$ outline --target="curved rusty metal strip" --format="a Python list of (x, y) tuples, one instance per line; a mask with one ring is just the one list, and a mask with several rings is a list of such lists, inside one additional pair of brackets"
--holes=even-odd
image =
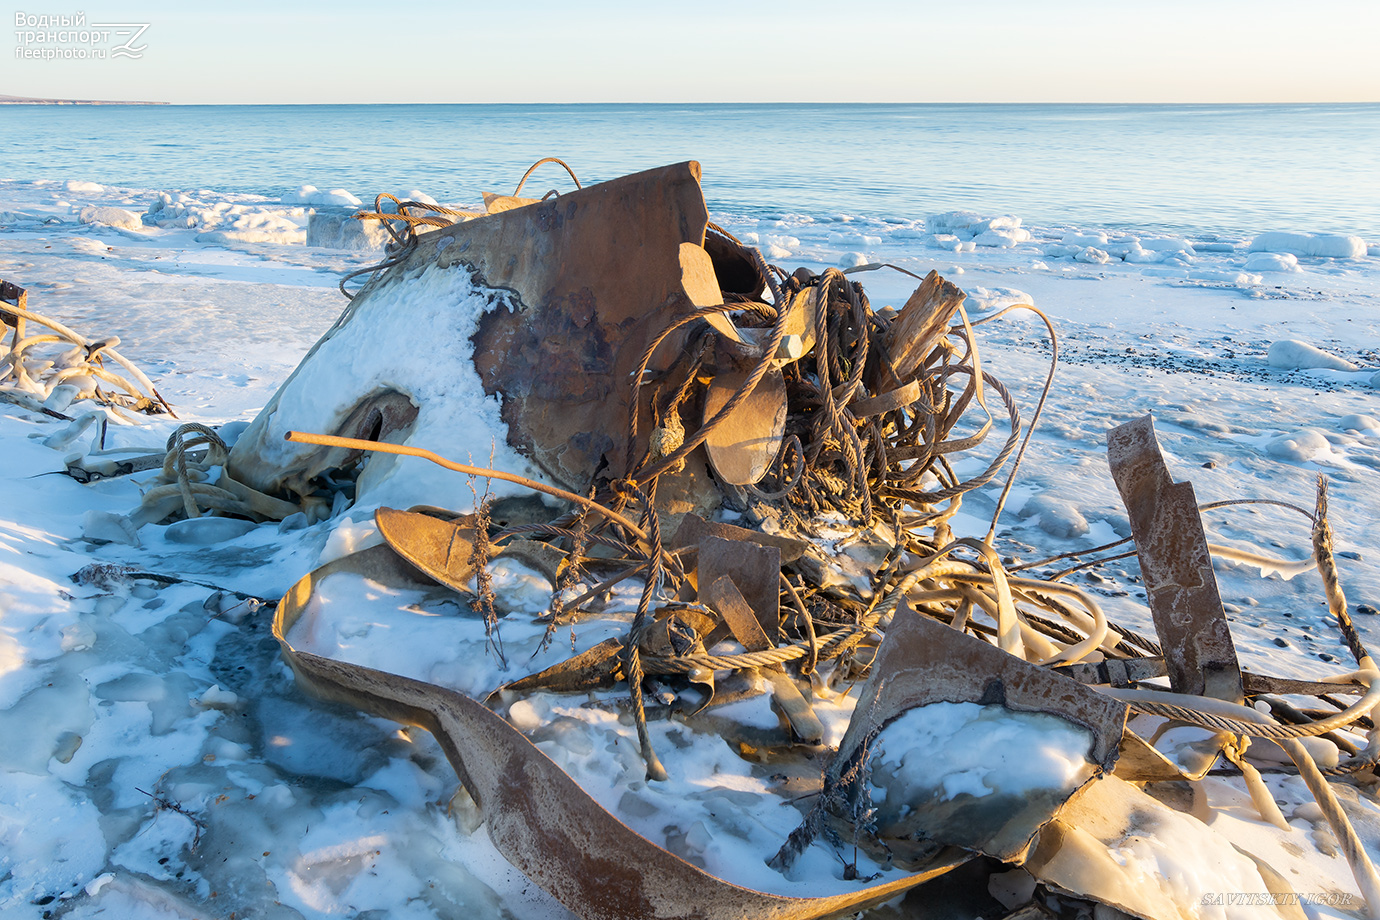
[(385, 583), (415, 580), (402, 560), (386, 546), (377, 546), (327, 564), (302, 577), (285, 595), (275, 613), (273, 632), (299, 681), (313, 694), (430, 731), (437, 739), (462, 782), (480, 808), (493, 844), (513, 865), (577, 915), (592, 920), (644, 920), (648, 918), (696, 917), (705, 920), (810, 920), (854, 912), (879, 903), (969, 860), (970, 853), (949, 850), (923, 872), (835, 896), (798, 898), (775, 895), (733, 885), (694, 866), (636, 833), (595, 801), (559, 767), (504, 720), (473, 699), (446, 688), (297, 650), (286, 639), (297, 623), (312, 618), (308, 606), (316, 586), (331, 573), (350, 572)]

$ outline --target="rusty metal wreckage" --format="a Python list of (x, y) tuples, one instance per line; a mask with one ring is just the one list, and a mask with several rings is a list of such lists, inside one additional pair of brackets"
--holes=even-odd
[[(1237, 663), (1192, 485), (1171, 480), (1147, 416), (1108, 433), (1108, 462), (1127, 509), (1157, 640), (1109, 622), (1093, 597), (1059, 579), (1024, 577), (993, 550), (996, 522), (1044, 400), (1026, 425), (1010, 391), (983, 366), (962, 291), (932, 271), (900, 310), (873, 310), (852, 271), (784, 272), (708, 220), (697, 163), (687, 162), (540, 199), (513, 196), (487, 196), (483, 212), (384, 199), (358, 218), (383, 221), (394, 242), (325, 339), (356, 319), (365, 305), (432, 268), (468, 270), (477, 285), (507, 294), (478, 320), (473, 364), (488, 394), (500, 394), (510, 443), (542, 471), (548, 483), (448, 460), (404, 441), (421, 407), (390, 390), (337, 410), (328, 432), (308, 433), (280, 405), (298, 382), (296, 372), (230, 450), (208, 429), (182, 431), (160, 458), (162, 483), (131, 518), (131, 527), (210, 509), (263, 520), (320, 507), (319, 476), (356, 466), (371, 450), (419, 455), (470, 476), (507, 479), (569, 502), (556, 519), (499, 527), (488, 503), (465, 515), (430, 507), (376, 512), (385, 544), (333, 561), (302, 577), (279, 602), (272, 629), (300, 682), (316, 694), (432, 731), (479, 809), (496, 848), (519, 869), (580, 917), (825, 917), (861, 910), (981, 858), (1023, 866), (1048, 889), (1156, 920), (1194, 915), (1163, 892), (1118, 876), (1108, 848), (1168, 805), (1148, 793), (1158, 784), (1200, 780), (1223, 759), (1240, 772), (1264, 821), (1285, 823), (1246, 750), (1253, 738), (1287, 752), (1335, 833), (1373, 917), (1380, 916), (1380, 881), (1330, 784), (1372, 772), (1380, 758), (1371, 711), (1380, 701), (1376, 669), (1351, 622), (1336, 570), (1323, 481), (1311, 519), (1314, 555), (1329, 606), (1356, 660), (1356, 670), (1312, 682), (1249, 674)], [(320, 583), (335, 572), (355, 572), (383, 582), (438, 583), (474, 597), (501, 654), (484, 568), (504, 553), (547, 573), (555, 589), (550, 625), (575, 621), (620, 581), (640, 578), (644, 589), (626, 634), (496, 689), (492, 696), (626, 687), (650, 781), (666, 776), (647, 730), (644, 675), (699, 687), (704, 711), (732, 675), (755, 674), (781, 719), (776, 748), (819, 752), (825, 734), (814, 710), (823, 670), (863, 688), (847, 732), (826, 763), (799, 829), (764, 859), (784, 870), (806, 848), (845, 832), (881, 862), (903, 869), (829, 897), (791, 897), (746, 889), (719, 878), (634, 833), (484, 702), (439, 686), (311, 654), (288, 641)], [(856, 807), (870, 744), (900, 716), (937, 702), (972, 703), (1055, 717), (1090, 733), (1084, 781), (996, 815), (960, 799), (916, 808), (905, 821), (882, 827)], [(950, 525), (965, 495), (1007, 470), (1008, 478), (986, 537), (955, 536)], [(1170, 721), (1202, 729), (1193, 762), (1167, 757), (1154, 741)], [(1002, 426), (1008, 434), (982, 473), (962, 481), (949, 459), (980, 448)], [(1353, 755), (1325, 778), (1299, 739), (1327, 735)], [(872, 550), (863, 557), (822, 553), (817, 538), (825, 526)], [(1282, 875), (1252, 856), (1270, 893), (1292, 892)], [(1283, 696), (1313, 697), (1329, 709), (1300, 713)], [(722, 508), (737, 510), (752, 527), (715, 522)], [(1283, 917), (1303, 914), (1283, 896), (1273, 906)], [(724, 638), (742, 651), (715, 653)], [(1364, 750), (1339, 733), (1363, 734)]]

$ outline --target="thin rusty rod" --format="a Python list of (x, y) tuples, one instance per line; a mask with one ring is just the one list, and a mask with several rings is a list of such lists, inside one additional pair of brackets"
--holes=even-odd
[(465, 474), (506, 481), (569, 501), (601, 514), (623, 527), (640, 539), (650, 542), (648, 535), (632, 520), (585, 497), (523, 476), (452, 461), (426, 449), (390, 443), (297, 431), (287, 431), (285, 441), (365, 451), (374, 451), (422, 458), (448, 469)]

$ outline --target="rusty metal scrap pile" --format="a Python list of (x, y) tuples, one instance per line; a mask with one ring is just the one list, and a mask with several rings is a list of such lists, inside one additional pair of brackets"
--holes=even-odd
[[(1063, 582), (1008, 573), (993, 545), (997, 517), (985, 535), (956, 535), (949, 526), (965, 494), (1015, 470), (1029, 432), (1010, 392), (983, 366), (962, 291), (932, 272), (900, 309), (874, 310), (850, 271), (782, 271), (708, 221), (695, 163), (650, 171), (544, 200), (494, 196), (479, 216), (401, 203), (364, 217), (388, 221), (396, 244), (381, 270), (354, 297), (352, 308), (422, 266), (465, 266), (480, 284), (513, 292), (516, 306), (484, 314), (474, 338), (474, 363), (487, 392), (501, 395), (510, 440), (550, 481), (538, 483), (379, 441), (380, 413), (350, 412), (351, 426), (287, 438), (336, 453), (367, 450), (422, 454), (471, 475), (504, 477), (569, 501), (556, 519), (501, 526), (502, 508), (486, 505), (471, 514), (380, 509), (376, 519), (387, 544), (329, 564), (301, 580), (280, 603), (274, 630), (301, 681), (318, 692), (434, 731), (506, 857), (580, 916), (816, 917), (859, 910), (982, 856), (1022, 865), (1048, 888), (1157, 920), (1194, 914), (1146, 885), (1099, 883), (1083, 870), (1070, 840), (1112, 848), (1134, 821), (1169, 808), (1143, 790), (1150, 783), (1199, 780), (1224, 759), (1240, 772), (1265, 822), (1285, 823), (1247, 752), (1253, 737), (1287, 751), (1332, 827), (1372, 913), (1380, 908), (1380, 882), (1335, 795), (1299, 739), (1326, 734), (1351, 753), (1332, 781), (1371, 771), (1378, 760), (1370, 711), (1380, 700), (1376, 669), (1351, 624), (1333, 560), (1323, 484), (1311, 520), (1327, 600), (1356, 657), (1356, 670), (1315, 683), (1244, 673), (1237, 664), (1191, 485), (1171, 481), (1147, 417), (1109, 433), (1109, 465), (1127, 508), (1157, 638), (1110, 623), (1093, 596)], [(738, 745), (748, 758), (818, 751), (825, 734), (814, 704), (859, 684), (856, 714), (792, 837), (761, 857), (779, 868), (840, 833), (907, 873), (828, 898), (788, 898), (733, 886), (637, 836), (485, 705), (444, 688), (312, 655), (289, 644), (318, 583), (332, 571), (356, 571), (384, 581), (429, 578), (472, 596), (499, 645), (501, 634), (484, 568), (505, 553), (547, 573), (556, 589), (548, 619), (552, 631), (604, 603), (615, 584), (638, 578), (642, 594), (626, 635), (498, 688), (512, 694), (625, 686), (651, 780), (666, 775), (646, 729), (645, 675), (697, 701), (684, 718), (759, 688), (771, 694), (781, 730)], [(1090, 733), (1089, 778), (1042, 807), (1006, 815), (922, 807), (904, 826), (880, 827), (855, 807), (869, 746), (898, 717), (940, 701), (1051, 715)], [(257, 462), (262, 445), (303, 424), (263, 414), (232, 449), (226, 471), (256, 490), (283, 497), (293, 472)], [(1173, 721), (1203, 728), (1193, 758), (1157, 749), (1158, 730)], [(962, 480), (950, 459), (970, 451), (987, 461), (981, 474)], [(1301, 712), (1280, 697), (1314, 697), (1325, 710)], [(1264, 865), (1262, 883), (1284, 891), (1290, 883)]]

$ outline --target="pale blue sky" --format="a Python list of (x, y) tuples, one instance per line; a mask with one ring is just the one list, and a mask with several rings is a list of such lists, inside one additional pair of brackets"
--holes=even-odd
[[(1380, 0), (1148, 0), (1138, 3), (1085, 0), (983, 0), (753, 3), (713, 1), (679, 5), (617, 0), (473, 2), (240, 2), (223, 4), (162, 0), (84, 0), (67, 8), (50, 2), (18, 5), (5, 14), (9, 37), (0, 50), (0, 94), (70, 98), (150, 99), (184, 103), (558, 102), (1380, 102)], [(80, 11), (93, 22), (150, 22), (141, 60), (72, 61), (16, 59), (13, 15)]]

